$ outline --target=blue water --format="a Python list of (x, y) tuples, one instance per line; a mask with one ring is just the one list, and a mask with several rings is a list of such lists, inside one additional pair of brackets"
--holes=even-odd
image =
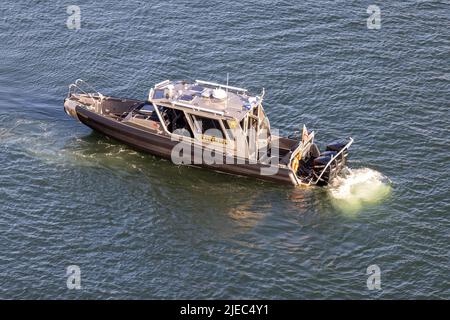
[[(57, 1), (2, 1), (0, 9), (0, 298), (104, 299), (173, 298), (276, 298), (285, 299), (402, 298), (450, 298), (449, 136), (450, 114), (450, 1), (302, 1), (295, 4), (285, 1), (166, 1), (148, 3), (144, 1)], [(305, 124), (315, 131), (319, 145), (347, 135), (354, 137), (348, 174), (326, 189), (292, 188), (173, 164), (136, 151), (96, 133), (65, 115), (62, 103), (70, 83), (81, 77), (105, 94), (143, 99), (153, 84), (166, 79), (200, 79), (223, 82), (229, 72), (231, 85), (247, 87), (256, 94), (266, 88), (265, 108), (273, 126), (288, 134)], [(69, 290), (66, 285), (66, 267), (77, 264), (81, 270), (81, 290)], [(368, 290), (366, 268), (376, 263), (381, 270), (381, 290)], [(381, 29), (367, 29), (367, 6), (378, 3), (381, 10)], [(71, 30), (66, 26), (68, 4), (81, 8), (81, 30)]]

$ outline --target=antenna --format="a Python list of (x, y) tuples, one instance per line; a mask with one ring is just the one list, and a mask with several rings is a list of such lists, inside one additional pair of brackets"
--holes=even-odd
[(226, 98), (225, 109), (227, 109), (228, 105), (228, 90), (229, 78), (229, 74), (227, 71), (226, 86)]

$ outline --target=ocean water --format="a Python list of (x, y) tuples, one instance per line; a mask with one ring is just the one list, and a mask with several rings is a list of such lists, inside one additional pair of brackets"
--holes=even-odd
[[(173, 299), (178, 298), (377, 299), (450, 299), (449, 133), (450, 119), (450, 1), (297, 1), (131, 1), (6, 1), (0, 3), (0, 298), (39, 299)], [(102, 93), (122, 97), (144, 98), (153, 84), (166, 79), (201, 79), (224, 82), (229, 72), (231, 85), (247, 87), (255, 94), (266, 88), (265, 108), (273, 126), (288, 134), (305, 124), (316, 131), (316, 140), (322, 146), (338, 137), (354, 137), (347, 172), (328, 188), (294, 188), (177, 165), (133, 150), (74, 121), (63, 112), (63, 101), (70, 83), (79, 77), (90, 82)], [(68, 289), (66, 269), (73, 264), (81, 269), (81, 289)], [(381, 289), (368, 290), (366, 269), (373, 264), (380, 268)], [(368, 5), (380, 5), (381, 29), (367, 29)], [(81, 11), (80, 30), (67, 28), (68, 5), (78, 5)]]

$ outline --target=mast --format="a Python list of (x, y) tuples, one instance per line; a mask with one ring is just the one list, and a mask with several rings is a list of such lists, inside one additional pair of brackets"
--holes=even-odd
[(226, 96), (225, 109), (227, 109), (228, 103), (228, 95), (229, 79), (229, 74), (227, 71), (226, 86)]

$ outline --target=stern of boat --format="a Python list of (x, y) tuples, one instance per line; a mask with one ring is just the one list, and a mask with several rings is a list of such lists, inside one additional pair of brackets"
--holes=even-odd
[(348, 157), (348, 150), (353, 142), (352, 138), (336, 141), (326, 145), (325, 151), (320, 151), (318, 147), (314, 142), (314, 132), (308, 133), (304, 126), (301, 143), (291, 152), (289, 166), (295, 177), (298, 185), (312, 185), (323, 186), (327, 185), (345, 168)]

